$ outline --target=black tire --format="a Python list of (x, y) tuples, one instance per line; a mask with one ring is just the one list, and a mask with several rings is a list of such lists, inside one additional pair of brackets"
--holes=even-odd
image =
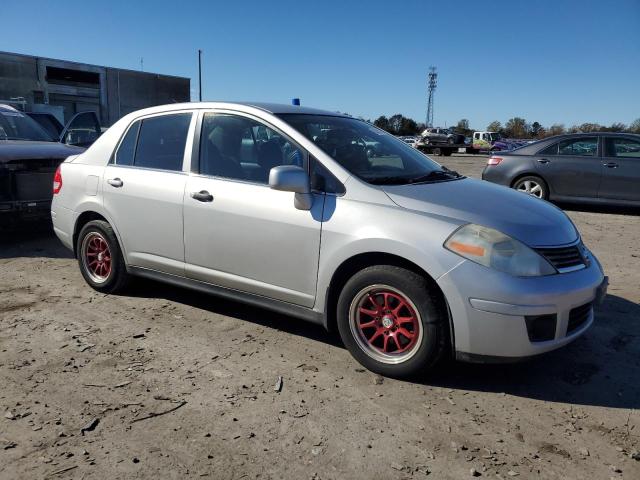
[(448, 144), (451, 145), (455, 144), (455, 136), (454, 138), (453, 136), (448, 138)]
[[(107, 221), (100, 220), (94, 220), (85, 224), (78, 235), (76, 247), (77, 257), (81, 273), (87, 283), (96, 290), (105, 293), (116, 293), (123, 290), (130, 281), (130, 276), (127, 272), (123, 256), (116, 236), (112, 228)], [(89, 256), (88, 249), (88, 245), (92, 240), (101, 241), (100, 238), (106, 243), (108, 256), (104, 254), (109, 260), (108, 274), (100, 275), (103, 271), (97, 273), (88, 266), (91, 258), (95, 259), (95, 252)]]
[(540, 187), (541, 193), (540, 195), (533, 195), (539, 198), (546, 200), (549, 198), (549, 188), (546, 182), (541, 177), (534, 175), (530, 175), (519, 178), (512, 184), (512, 188), (519, 191), (523, 191), (523, 193), (529, 193), (520, 189), (528, 182), (535, 182)]
[(450, 149), (442, 149), (442, 155), (445, 156), (451, 156), (452, 154), (452, 150)]
[[(423, 277), (407, 269), (389, 265), (378, 265), (363, 269), (348, 280), (339, 296), (337, 307), (337, 325), (343, 343), (357, 361), (369, 370), (389, 377), (404, 378), (411, 377), (427, 371), (441, 359), (448, 347), (449, 330), (445, 304), (433, 284)], [(385, 331), (382, 337), (378, 336), (378, 330), (400, 328), (395, 326), (395, 319), (387, 319), (390, 310), (379, 320), (363, 317), (360, 313), (364, 308), (365, 303), (359, 303), (359, 299), (371, 299), (372, 293), (377, 301), (390, 287), (392, 296), (397, 293), (412, 305), (404, 312), (410, 312), (415, 307), (416, 318), (414, 327), (408, 326), (417, 337), (415, 341), (404, 341), (414, 345), (405, 352), (400, 351), (394, 359), (394, 352), (386, 353), (375, 347), (374, 342), (366, 338), (360, 325), (372, 321), (376, 322), (375, 333), (371, 337), (382, 338), (385, 347), (388, 339), (383, 336), (396, 336), (394, 343), (399, 347), (402, 340), (402, 332)], [(385, 320), (394, 324), (390, 327), (382, 325)], [(388, 304), (377, 303), (377, 308), (381, 309)], [(384, 357), (386, 361), (380, 361), (377, 357)], [(405, 360), (401, 360), (402, 356), (409, 356)], [(395, 360), (400, 363), (388, 363)], [(376, 287), (381, 292), (376, 294)]]

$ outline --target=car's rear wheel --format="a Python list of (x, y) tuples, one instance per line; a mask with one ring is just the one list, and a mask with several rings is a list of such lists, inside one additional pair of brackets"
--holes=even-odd
[(546, 183), (542, 178), (535, 176), (526, 176), (519, 179), (513, 184), (513, 188), (520, 192), (528, 194), (541, 199), (548, 199), (548, 187)]
[(94, 289), (106, 293), (115, 293), (123, 289), (129, 281), (129, 276), (127, 272), (122, 253), (115, 234), (112, 228), (105, 220), (93, 220), (83, 226), (78, 236), (76, 249), (80, 270), (86, 282)]
[(364, 366), (374, 372), (393, 377), (409, 377), (425, 371), (441, 358), (446, 349), (448, 332), (446, 310), (434, 287), (423, 277), (407, 269), (388, 265), (380, 265), (366, 268), (357, 273), (345, 284), (338, 301), (337, 312), (338, 328), (343, 342), (352, 355)]

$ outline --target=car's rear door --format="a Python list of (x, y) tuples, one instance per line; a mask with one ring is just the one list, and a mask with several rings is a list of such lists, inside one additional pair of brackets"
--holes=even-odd
[(602, 161), (603, 167), (603, 176), (599, 196), (604, 199), (610, 199), (632, 201), (640, 201), (640, 139), (629, 136), (606, 136)]
[(602, 166), (599, 154), (599, 137), (595, 135), (567, 138), (563, 139), (539, 152), (535, 158), (537, 171), (550, 187), (552, 197), (557, 196), (566, 197), (582, 197), (597, 198), (602, 176)]
[(102, 188), (104, 205), (119, 234), (129, 264), (174, 274), (184, 274), (183, 199), (187, 176), (184, 170), (185, 147), (188, 139), (193, 135), (192, 112), (179, 112), (146, 117), (132, 123), (123, 137), (111, 161), (104, 171)]
[(313, 306), (315, 298), (324, 195), (315, 193), (311, 210), (295, 209), (293, 193), (271, 190), (268, 185), (269, 170), (276, 166), (286, 164), (306, 165), (306, 153), (292, 141), (259, 119), (241, 114), (207, 112), (202, 115), (201, 126), (197, 127), (196, 144), (199, 153), (194, 155), (192, 173), (189, 177), (184, 198), (185, 266), (187, 276), (220, 286), (308, 307)]

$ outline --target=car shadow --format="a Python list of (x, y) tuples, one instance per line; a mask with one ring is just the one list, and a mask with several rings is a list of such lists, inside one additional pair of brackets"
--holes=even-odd
[(250, 322), (265, 327), (282, 331), (338, 347), (343, 347), (337, 335), (326, 331), (322, 326), (300, 319), (269, 310), (213, 295), (209, 295), (193, 290), (178, 287), (148, 279), (136, 279), (126, 292), (127, 296), (146, 298), (157, 298), (167, 300), (214, 313)]
[[(470, 391), (501, 393), (534, 399), (580, 405), (590, 405), (617, 408), (640, 408), (640, 384), (634, 380), (640, 377), (640, 306), (620, 297), (608, 295), (602, 307), (597, 310), (595, 324), (585, 335), (566, 347), (521, 363), (493, 365), (446, 361), (439, 365), (434, 372), (412, 381), (412, 383)], [(127, 293), (131, 296), (161, 298), (218, 314), (251, 322), (263, 327), (275, 329), (340, 348), (344, 348), (337, 334), (328, 332), (322, 327), (292, 317), (218, 297), (214, 297), (144, 279), (133, 285)]]
[(640, 207), (624, 206), (595, 205), (587, 204), (582, 204), (563, 202), (554, 202), (558, 207), (565, 211), (588, 212), (595, 213), (612, 214), (634, 216), (640, 216)]
[(554, 402), (628, 409), (640, 408), (640, 385), (637, 381), (640, 376), (640, 305), (614, 295), (608, 295), (602, 306), (596, 310), (596, 319), (592, 328), (583, 336), (568, 346), (520, 363), (504, 364), (473, 364), (458, 362), (448, 362), (438, 371), (425, 377), (421, 383), (447, 388), (498, 393)]
[(64, 246), (55, 235), (49, 222), (34, 224), (28, 224), (13, 228), (9, 230), (0, 230), (0, 259), (24, 257), (35, 258), (35, 257), (54, 258), (73, 258), (73, 253)]

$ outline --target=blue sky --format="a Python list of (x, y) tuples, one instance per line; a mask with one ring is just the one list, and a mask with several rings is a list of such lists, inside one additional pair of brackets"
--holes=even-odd
[(504, 122), (515, 115), (547, 125), (555, 124), (631, 122), (640, 116), (640, 0), (438, 1), (369, 0), (227, 1), (118, 1), (56, 1), (2, 0), (0, 50), (139, 70), (142, 56), (145, 70), (192, 78), (192, 98), (197, 99), (197, 48), (203, 49), (203, 91), (205, 100), (256, 100), (288, 103), (292, 97), (300, 97), (303, 104), (370, 118), (401, 113), (423, 122), (426, 108), (426, 74), (430, 64), (438, 67), (439, 83), (435, 98), (435, 125), (449, 125), (467, 117), (474, 128), (484, 128), (492, 119)]

